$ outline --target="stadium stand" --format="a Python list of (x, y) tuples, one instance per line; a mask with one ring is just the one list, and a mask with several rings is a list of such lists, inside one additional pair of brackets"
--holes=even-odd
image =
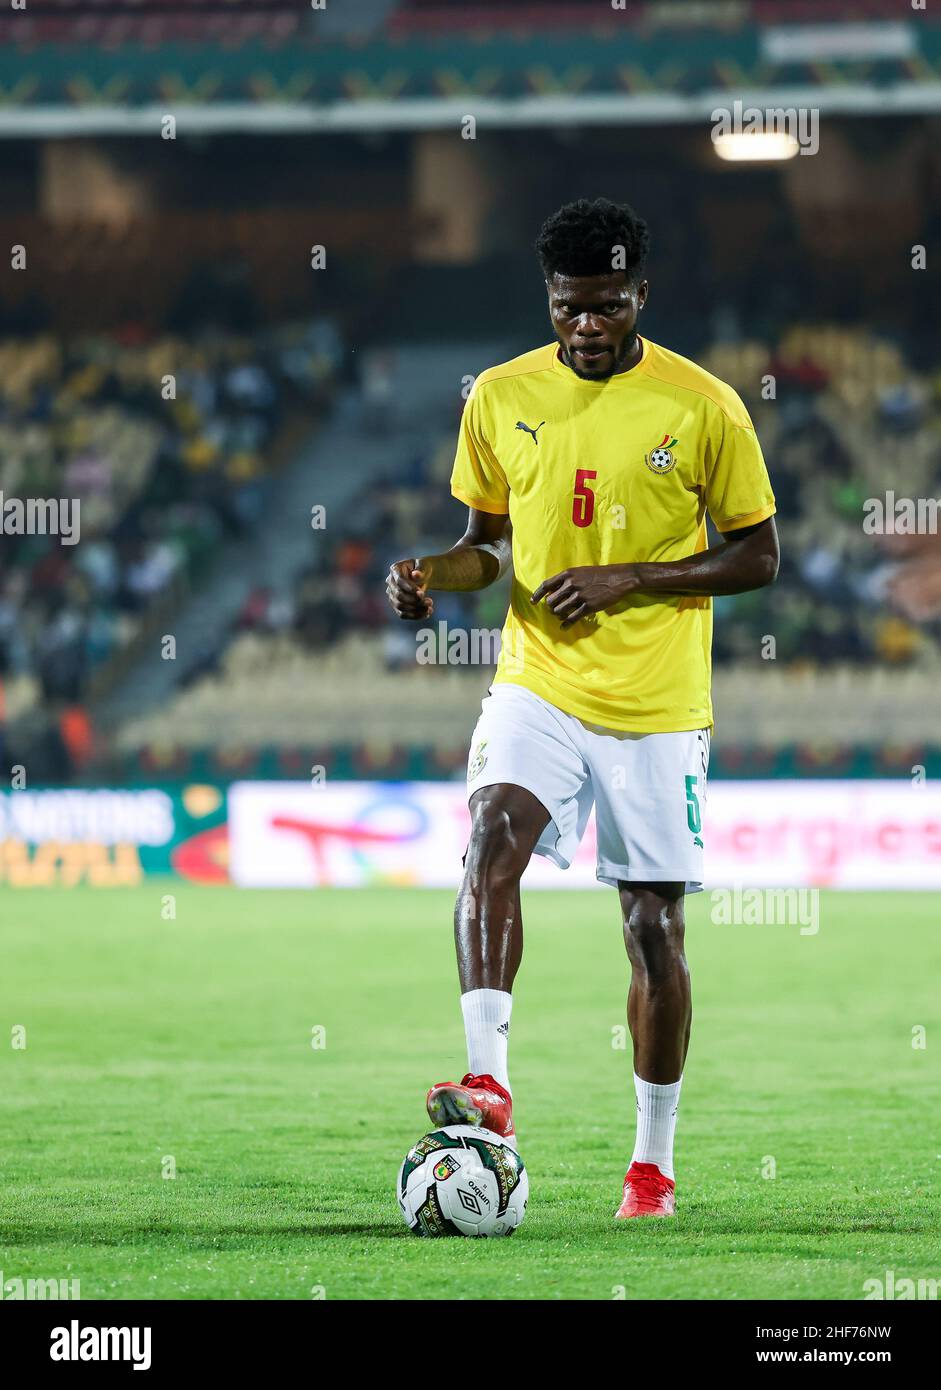
[(0, 676), (5, 721), (27, 718), (44, 702), (52, 711), (71, 708), (99, 695), (127, 664), (157, 616), (182, 601), (221, 546), (256, 526), (265, 506), (270, 482), (301, 423), (306, 426), (328, 404), (335, 363), (324, 353), (309, 325), (292, 325), (244, 339), (221, 331), (186, 340), (170, 336), (143, 342), (135, 335), (92, 335), (68, 344), (50, 335), (0, 342), (0, 491), (7, 497), (53, 497), (77, 503), (80, 544), (64, 545), (53, 535), (17, 535), (7, 525), (0, 570)]
[[(773, 467), (781, 520), (789, 541), (782, 574), (774, 588), (716, 602), (717, 707), (738, 741), (776, 750), (813, 740), (834, 747), (878, 745), (887, 702), (914, 742), (933, 740), (931, 697), (938, 671), (937, 615), (916, 617), (894, 590), (907, 559), (893, 536), (876, 557), (861, 524), (866, 498), (885, 496), (885, 458), (893, 458), (893, 483), (899, 495), (924, 496), (941, 490), (939, 443), (940, 379), (913, 372), (898, 347), (844, 327), (795, 326), (773, 347), (755, 342), (717, 344), (703, 356), (704, 365), (737, 385), (750, 407)], [(415, 628), (392, 620), (383, 600), (383, 581), (390, 560), (448, 546), (460, 532), (464, 512), (447, 494), (459, 399), (441, 395), (432, 436), (411, 453), (397, 442), (393, 419), (383, 409), (408, 411), (407, 371), (400, 360), (392, 384), (363, 381), (363, 416), (388, 439), (396, 467), (362, 480), (347, 509), (341, 535), (315, 537), (308, 562), (285, 589), (252, 592), (210, 673), (177, 693), (159, 712), (129, 721), (118, 739), (124, 754), (177, 746), (193, 752), (210, 747), (220, 726), (231, 748), (256, 750), (348, 745), (351, 729), (394, 761), (424, 748), (436, 774), (460, 769), (464, 751), (456, 732), (468, 727), (489, 679), (490, 666), (449, 664), (443, 642), (433, 664), (418, 665)], [(507, 581), (478, 595), (436, 595), (434, 631), (492, 633), (500, 628), (507, 600)], [(809, 697), (822, 715), (808, 731), (805, 711)], [(748, 669), (761, 678), (762, 702), (753, 700)], [(778, 400), (761, 399), (772, 380)]]
[[(486, 664), (416, 666), (415, 631), (390, 619), (382, 589), (389, 561), (452, 543), (463, 521), (447, 485), (465, 375), (545, 338), (544, 306), (529, 247), (540, 217), (573, 194), (602, 191), (631, 200), (650, 218), (656, 252), (646, 330), (734, 383), (750, 407), (772, 469), (786, 546), (776, 587), (716, 602), (717, 706), (758, 767), (808, 740), (877, 750), (890, 697), (916, 740), (929, 740), (941, 609), (941, 555), (936, 536), (866, 536), (860, 521), (866, 500), (886, 493), (935, 498), (941, 490), (941, 386), (930, 278), (913, 293), (911, 247), (936, 231), (937, 145), (933, 111), (941, 30), (926, 14), (911, 53), (883, 26), (873, 55), (775, 56), (764, 42), (772, 23), (895, 17), (890, 0), (736, 0), (704, 26), (705, 5), (656, 0), (624, 10), (567, 0), (515, 5), (505, 0), (365, 0), (320, 11), (281, 0), (31, 0), (28, 10), (0, 15), (4, 191), (0, 244), (29, 246), (29, 274), (0, 264), (0, 484), (9, 492), (82, 497), (83, 546), (51, 552), (40, 537), (9, 537), (0, 567), (0, 741), (52, 734), (64, 747), (47, 764), (58, 778), (187, 770), (304, 772), (313, 747), (331, 767), (446, 776), (460, 769), (467, 730), (488, 677)], [(818, 158), (753, 169), (718, 167), (698, 101), (782, 84), (876, 110), (886, 89), (902, 102), (883, 122), (830, 115)], [(562, 115), (499, 128), (500, 140), (459, 141), (453, 114), (468, 96)], [(500, 628), (507, 582), (480, 595), (438, 596), (435, 617), (449, 632)], [(630, 127), (619, 116), (668, 94), (688, 113)], [(172, 145), (146, 122), (179, 105), (188, 112)], [(152, 636), (176, 633), (182, 659), (154, 664)], [(320, 533), (306, 524), (312, 498), (329, 503), (331, 523)], [(313, 320), (330, 323), (341, 352), (309, 337)], [(329, 246), (329, 274), (311, 275), (312, 245)], [(590, 114), (600, 96), (618, 103), (615, 125)], [(436, 129), (398, 123), (415, 105)], [(178, 398), (162, 400), (158, 383), (172, 370)], [(723, 738), (716, 757), (734, 759), (734, 740)]]

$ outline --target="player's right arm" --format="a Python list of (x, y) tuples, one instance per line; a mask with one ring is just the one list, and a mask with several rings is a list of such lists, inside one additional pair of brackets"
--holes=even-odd
[(398, 617), (405, 620), (428, 619), (435, 607), (427, 590), (474, 591), (487, 587), (498, 579), (510, 563), (511, 541), (508, 515), (481, 511), (469, 506), (467, 527), (463, 536), (450, 550), (439, 555), (412, 558), (399, 561), (391, 566), (386, 586), (387, 596)]
[(386, 590), (394, 611), (403, 619), (428, 619), (434, 610), (428, 589), (465, 592), (483, 589), (493, 583), (509, 564), (511, 544), (509, 518), (510, 485), (491, 445), (493, 427), (480, 388), (487, 378), (487, 372), (478, 378), (468, 396), (462, 416), (451, 482), (451, 494), (469, 508), (466, 532), (453, 548), (444, 554), (403, 560), (391, 566)]

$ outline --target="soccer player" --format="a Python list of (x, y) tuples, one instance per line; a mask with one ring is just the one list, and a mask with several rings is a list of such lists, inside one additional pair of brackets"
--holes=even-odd
[[(386, 592), (399, 618), (426, 620), (433, 610), (432, 590), (468, 591), (490, 586), (513, 560), (512, 594), (497, 671), (472, 739), (467, 776), (472, 829), (454, 917), (469, 1074), (431, 1088), (426, 1103), (433, 1124), (472, 1123), (515, 1139), (507, 1056), (512, 990), (522, 951), (520, 879), (534, 851), (568, 868), (595, 803), (598, 879), (618, 890), (631, 975), (627, 1005), (637, 1104), (636, 1140), (617, 1217), (670, 1216), (674, 1210), (673, 1139), (691, 1019), (689, 974), (684, 952), (684, 894), (702, 889), (704, 795), (713, 717), (710, 691), (712, 596), (755, 590), (775, 580), (779, 558), (772, 489), (752, 422), (736, 391), (690, 361), (638, 335), (646, 295), (647, 226), (630, 207), (600, 200), (569, 203), (547, 219), (535, 244), (545, 277), (551, 323), (558, 340), (482, 372), (467, 398), (451, 482), (452, 494), (469, 508), (466, 533), (448, 553), (402, 560), (391, 567)], [(708, 510), (723, 542), (709, 549), (704, 518)]]

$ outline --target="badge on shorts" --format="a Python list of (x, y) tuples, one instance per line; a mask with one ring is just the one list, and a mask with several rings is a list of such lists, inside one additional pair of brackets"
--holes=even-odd
[(487, 746), (487, 741), (481, 741), (473, 751), (473, 755), (468, 768), (468, 780), (472, 781), (479, 775), (486, 763), (486, 757), (485, 750)]

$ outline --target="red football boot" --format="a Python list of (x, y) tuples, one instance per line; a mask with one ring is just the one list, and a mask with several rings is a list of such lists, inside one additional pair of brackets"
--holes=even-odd
[(673, 1180), (664, 1176), (655, 1164), (632, 1162), (624, 1180), (623, 1199), (615, 1215), (619, 1219), (643, 1216), (667, 1217), (675, 1214), (675, 1184)]
[(438, 1083), (429, 1090), (426, 1100), (428, 1114), (436, 1127), (460, 1124), (476, 1126), (491, 1130), (511, 1143), (516, 1142), (512, 1111), (512, 1097), (489, 1073), (476, 1076), (467, 1073), (460, 1084), (450, 1082)]

